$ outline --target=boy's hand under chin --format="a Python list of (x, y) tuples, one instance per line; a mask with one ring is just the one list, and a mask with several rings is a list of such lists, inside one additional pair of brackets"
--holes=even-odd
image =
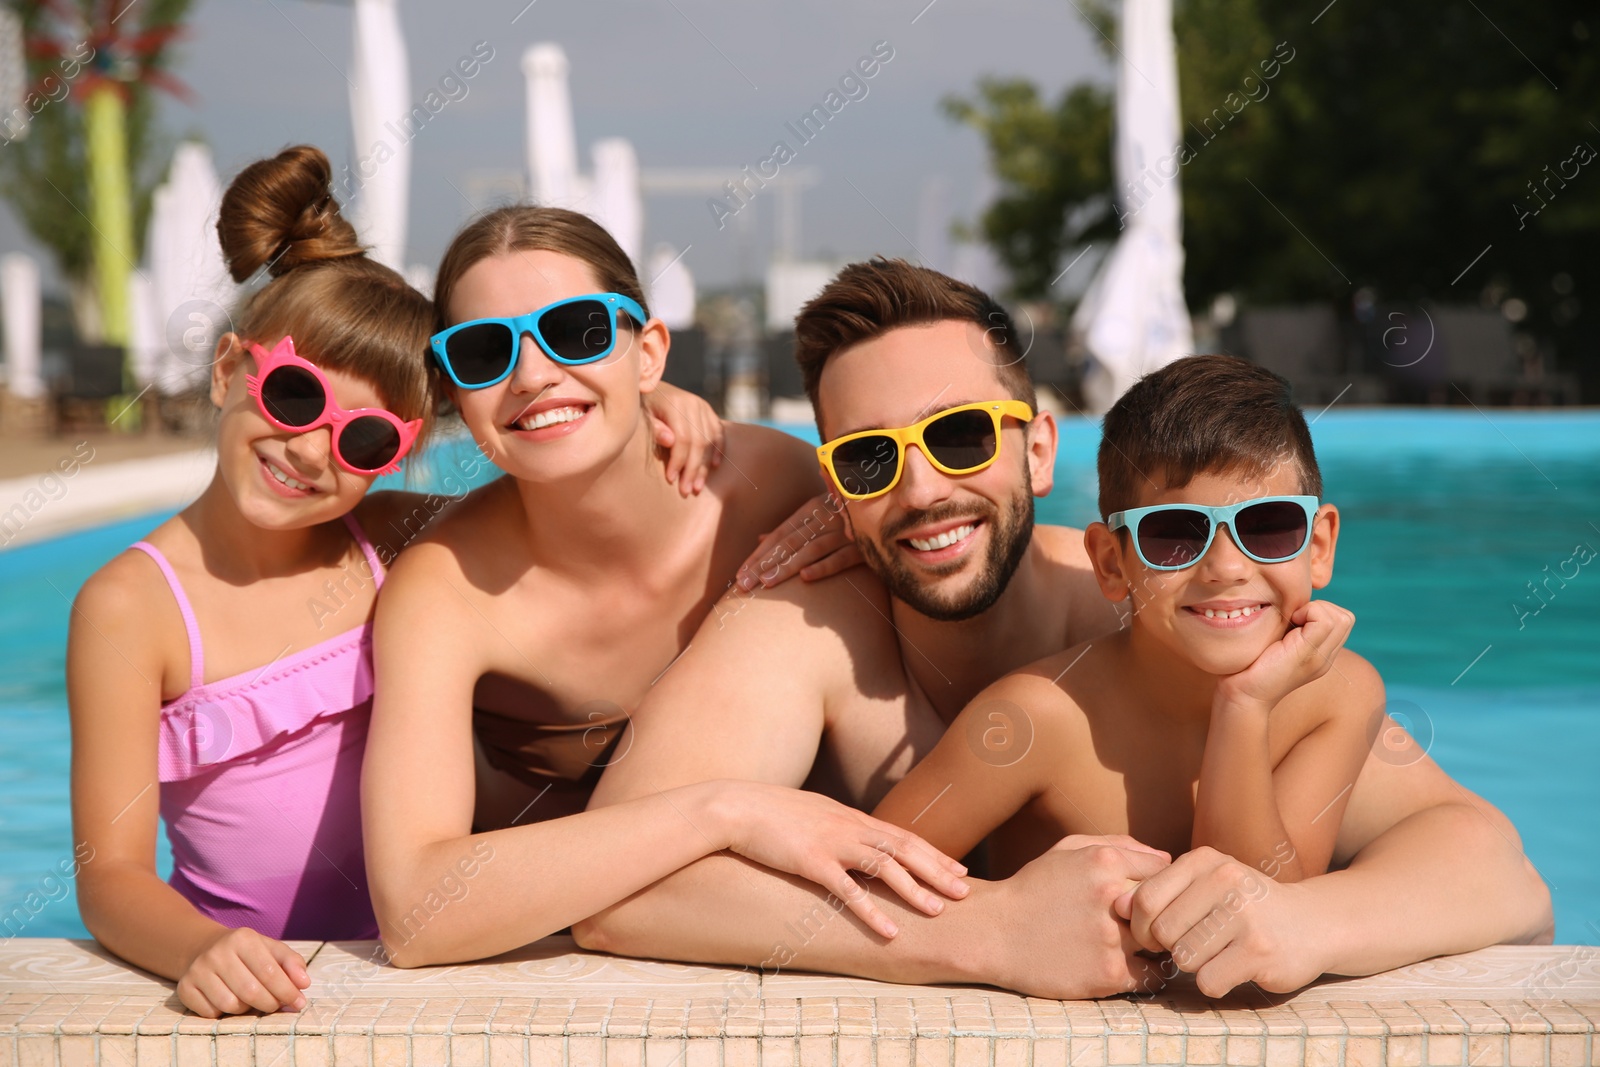
[(1217, 706), (1250, 706), (1268, 712), (1291, 692), (1323, 676), (1333, 665), (1334, 658), (1347, 640), (1356, 620), (1353, 613), (1328, 601), (1312, 600), (1290, 615), (1290, 628), (1282, 638), (1267, 647), (1250, 667), (1236, 674), (1222, 678), (1217, 685)]

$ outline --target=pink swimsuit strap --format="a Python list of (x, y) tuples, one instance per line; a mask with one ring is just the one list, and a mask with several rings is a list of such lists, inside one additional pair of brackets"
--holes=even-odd
[[(191, 666), (189, 687), (191, 691), (201, 688), (204, 682), (203, 648), (197, 619), (179, 579), (167, 558), (158, 548), (146, 541), (140, 541), (130, 546), (147, 554), (160, 568), (182, 614), (188, 640)], [(372, 543), (352, 513), (346, 513), (343, 518), (347, 528), (360, 548), (372, 573), (375, 588), (381, 589), (385, 574), (384, 569)]]

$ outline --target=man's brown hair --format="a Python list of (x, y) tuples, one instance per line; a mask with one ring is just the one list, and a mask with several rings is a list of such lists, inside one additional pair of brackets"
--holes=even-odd
[(1099, 504), (1102, 518), (1137, 505), (1140, 485), (1152, 478), (1160, 488), (1182, 488), (1198, 474), (1238, 467), (1263, 476), (1287, 461), (1298, 469), (1301, 494), (1321, 497), (1322, 483), (1307, 423), (1292, 400), (1288, 382), (1266, 369), (1233, 356), (1205, 355), (1182, 358), (1140, 379), (1116, 402), (1104, 418), (1098, 456)]
[(984, 331), (989, 354), (985, 354), (1008, 393), (1037, 411), (1037, 399), (1010, 314), (985, 292), (931, 269), (910, 264), (903, 259), (878, 258), (849, 265), (802, 309), (796, 321), (796, 356), (820, 431), (822, 420), (819, 395), (821, 374), (831, 355), (899, 327), (953, 320), (973, 323)]

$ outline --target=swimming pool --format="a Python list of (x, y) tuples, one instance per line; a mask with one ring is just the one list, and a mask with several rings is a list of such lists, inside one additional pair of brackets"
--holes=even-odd
[[(1553, 888), (1559, 943), (1600, 943), (1600, 414), (1389, 410), (1328, 412), (1312, 426), (1329, 500), (1340, 506), (1344, 522), (1334, 583), (1324, 594), (1358, 614), (1351, 646), (1374, 662), (1388, 682), (1391, 705), (1449, 773), (1502, 808), (1517, 823), (1528, 854)], [(68, 877), (72, 855), (67, 777), (69, 746), (63, 668), (70, 599), (89, 574), (156, 524), (159, 516), (114, 524), (0, 553), (0, 833), (0, 941), (16, 935), (85, 937)], [(1094, 518), (1096, 424), (1064, 419), (1055, 493), (1039, 504), (1039, 521), (1081, 524)], [(446, 443), (417, 486), (428, 489), (471, 443)]]

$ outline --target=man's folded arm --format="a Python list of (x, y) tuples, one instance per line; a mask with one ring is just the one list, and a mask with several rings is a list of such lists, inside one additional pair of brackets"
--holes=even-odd
[(915, 912), (875, 882), (866, 885), (900, 928), (896, 937), (886, 940), (872, 933), (835, 899), (811, 886), (726, 853), (700, 860), (572, 929), (580, 945), (596, 951), (748, 967), (770, 976), (783, 970), (817, 971), (911, 984), (987, 984), (1041, 997), (1076, 1000), (1159, 986), (1158, 970), (1112, 915), (1112, 902), (1138, 879), (1154, 874), (1166, 862), (1151, 855), (1096, 846), (1048, 852), (1002, 883), (971, 879), (972, 893), (966, 899), (948, 902), (942, 915), (931, 917)]

